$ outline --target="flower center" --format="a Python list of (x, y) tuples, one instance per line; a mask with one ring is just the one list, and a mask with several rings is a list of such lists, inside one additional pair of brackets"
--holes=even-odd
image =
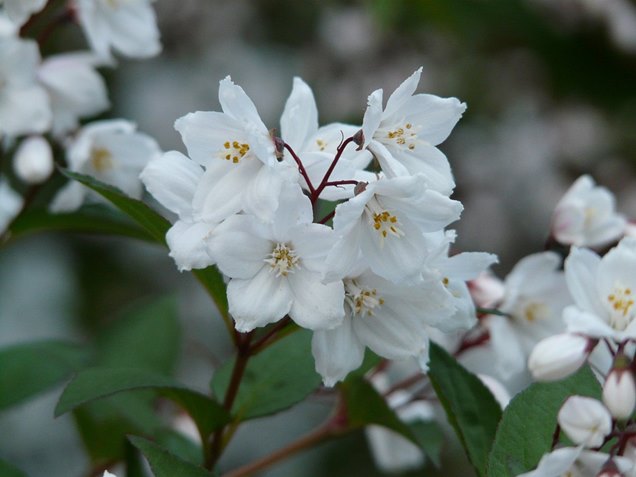
[(94, 169), (98, 172), (104, 172), (113, 168), (113, 163), (112, 156), (111, 152), (107, 149), (102, 147), (94, 147), (91, 151), (90, 157), (90, 161)]
[(355, 316), (365, 317), (374, 315), (374, 310), (384, 304), (384, 299), (377, 295), (377, 291), (378, 290), (359, 286), (354, 280), (345, 280), (345, 301), (349, 306)]
[(633, 314), (635, 301), (631, 289), (619, 286), (616, 286), (613, 293), (609, 294), (607, 298), (611, 310), (610, 317), (610, 326), (617, 330), (622, 331), (630, 324), (634, 317)]
[(369, 222), (378, 233), (380, 237), (381, 245), (385, 244), (383, 240), (391, 236), (399, 238), (405, 235), (404, 231), (400, 229), (400, 224), (397, 216), (384, 209), (377, 199), (374, 196), (367, 204), (365, 207)]
[(277, 243), (275, 247), (268, 258), (263, 260), (271, 266), (271, 270), (275, 272), (277, 277), (286, 276), (290, 273), (293, 273), (299, 266), (300, 259), (296, 254), (294, 250), (290, 245), (283, 243)]
[(235, 164), (237, 164), (249, 153), (250, 147), (248, 143), (241, 143), (235, 140), (236, 141), (227, 141), (223, 144), (223, 148), (220, 153), (220, 155), (222, 158)]
[(402, 149), (406, 148), (412, 151), (416, 149), (417, 144), (423, 142), (418, 140), (418, 131), (422, 128), (419, 126), (414, 126), (411, 122), (407, 122), (395, 128), (383, 131), (384, 133), (385, 140), (396, 145)]
[(550, 314), (550, 310), (548, 306), (544, 303), (538, 302), (531, 302), (521, 308), (521, 312), (520, 315), (529, 323), (533, 323), (537, 321), (541, 321), (549, 318)]
[(316, 142), (316, 144), (317, 146), (320, 151), (324, 151), (326, 149), (327, 145), (326, 141), (325, 141), (321, 139), (317, 139)]

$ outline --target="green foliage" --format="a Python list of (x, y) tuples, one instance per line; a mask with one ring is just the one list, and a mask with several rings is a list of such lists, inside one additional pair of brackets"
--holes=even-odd
[(85, 349), (75, 344), (58, 341), (41, 341), (10, 346), (0, 351), (0, 411), (17, 404), (56, 385), (82, 366), (88, 360), (88, 354)]
[(346, 407), (349, 425), (353, 428), (361, 428), (371, 424), (375, 424), (386, 428), (396, 432), (419, 446), (419, 442), (411, 430), (395, 413), (388, 405), (384, 397), (380, 395), (370, 383), (359, 376), (350, 376), (347, 380), (340, 384), (340, 388), (343, 394)]
[(419, 446), (426, 455), (428, 459), (432, 461), (435, 466), (439, 468), (441, 464), (441, 454), (442, 448), (445, 438), (442, 430), (436, 421), (416, 421), (408, 424), (408, 426), (415, 437)]
[[(246, 420), (271, 414), (284, 410), (301, 401), (320, 385), (321, 378), (315, 371), (314, 361), (311, 352), (311, 333), (306, 330), (301, 330), (281, 340), (249, 360), (245, 373), (232, 409), (232, 414), (239, 420)], [(215, 373), (211, 385), (216, 395), (220, 398), (224, 395), (229, 384), (234, 364), (234, 359), (226, 364)]]
[(148, 461), (153, 472), (156, 477), (211, 477), (214, 475), (209, 472), (172, 454), (165, 449), (154, 443), (145, 439), (137, 437), (130, 437), (131, 443), (142, 452)]
[(21, 471), (10, 464), (0, 459), (0, 476), (5, 477), (27, 477), (26, 474)]
[(453, 427), (471, 462), (480, 476), (486, 476), (488, 457), (501, 415), (501, 410), (500, 406), (486, 387), (477, 377), (458, 364), (456, 360), (436, 344), (431, 343), (429, 377), (439, 399), (445, 410), (449, 421)]
[(28, 210), (18, 216), (11, 226), (11, 239), (15, 239), (28, 234), (46, 231), (67, 231), (122, 236), (141, 240), (154, 242), (155, 238), (122, 213), (103, 204), (85, 205), (77, 211), (70, 213), (51, 213), (44, 209), (36, 209)]
[(542, 455), (550, 450), (556, 423), (556, 417), (561, 406), (567, 397), (575, 394), (600, 398), (601, 392), (600, 385), (589, 368), (584, 368), (574, 375), (562, 381), (549, 383), (535, 383), (515, 397), (509, 404), (505, 411), (495, 439), (488, 463), (488, 477), (512, 477), (535, 468)]

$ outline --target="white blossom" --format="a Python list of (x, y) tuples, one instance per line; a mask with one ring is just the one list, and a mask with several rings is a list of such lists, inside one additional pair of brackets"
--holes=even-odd
[(99, 63), (93, 54), (83, 52), (62, 54), (51, 56), (44, 60), (38, 71), (39, 82), (44, 86), (49, 96), (53, 116), (52, 131), (54, 135), (59, 136), (76, 128), (79, 119), (89, 117), (100, 113), (110, 106), (104, 81), (95, 68)]
[(51, 112), (47, 95), (45, 91), (36, 81), (36, 74), (40, 61), (40, 54), (36, 43), (30, 40), (24, 40), (11, 36), (0, 36), (0, 136), (5, 135), (13, 137), (25, 134), (42, 133), (48, 130), (51, 125)]
[[(117, 187), (130, 196), (139, 199), (142, 193), (142, 186), (139, 177), (141, 171), (151, 159), (157, 157), (161, 152), (155, 140), (146, 134), (137, 132), (134, 124), (124, 120), (105, 120), (91, 123), (80, 130), (69, 145), (66, 152), (68, 167), (71, 171), (89, 175), (103, 182)], [(53, 212), (68, 212), (79, 208), (89, 190), (77, 181), (72, 181), (62, 188), (54, 198), (50, 207)]]
[(47, 0), (0, 0), (0, 6), (4, 6), (4, 10), (11, 21), (15, 23), (18, 27), (22, 26), (29, 18), (33, 14), (41, 10), (47, 2)]
[(607, 188), (596, 185), (590, 176), (585, 175), (576, 180), (556, 206), (553, 216), (552, 233), (559, 242), (570, 245), (592, 247), (602, 246), (620, 238), (623, 234), (626, 224), (625, 218), (616, 212), (615, 197)]
[(16, 176), (26, 183), (31, 184), (37, 184), (45, 181), (52, 174), (54, 166), (53, 155), (51, 147), (48, 141), (41, 136), (31, 136), (22, 141), (15, 153), (13, 161), (13, 165)]
[(565, 262), (565, 270), (568, 287), (575, 303), (564, 310), (564, 317), (568, 331), (598, 338), (605, 337), (620, 341), (630, 338), (636, 338), (636, 311), (634, 293), (636, 293), (636, 238), (626, 237), (602, 258), (590, 250), (573, 248)]
[(364, 141), (363, 147), (368, 147), (379, 161), (384, 172), (390, 177), (422, 173), (439, 192), (449, 195), (454, 187), (454, 181), (447, 158), (436, 146), (445, 140), (466, 109), (466, 105), (455, 98), (443, 98), (426, 94), (414, 94), (420, 79), (422, 67), (408, 78), (391, 94), (384, 109), (382, 109), (382, 90), (377, 90), (370, 95), (362, 126)]
[(598, 447), (602, 445), (605, 437), (612, 431), (612, 418), (609, 412), (601, 402), (593, 398), (575, 395), (568, 398), (559, 411), (557, 418), (559, 424), (561, 428), (570, 439), (577, 445), (583, 445), (589, 448)]
[[(518, 475), (517, 477), (561, 477), (565, 476), (578, 477), (595, 477), (610, 458), (608, 454), (599, 452), (584, 450), (582, 445), (578, 447), (562, 447), (544, 455), (535, 470)], [(628, 459), (621, 457), (613, 457), (613, 460), (621, 472), (627, 472), (632, 469), (632, 464)]]
[(151, 5), (151, 0), (75, 0), (75, 6), (79, 22), (93, 51), (101, 58), (107, 60), (111, 58), (111, 48), (127, 57), (144, 58), (155, 56), (161, 51), (161, 47), (155, 13)]

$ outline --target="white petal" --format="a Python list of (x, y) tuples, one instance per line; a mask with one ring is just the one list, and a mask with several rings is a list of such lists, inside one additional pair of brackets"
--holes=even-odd
[(506, 380), (523, 372), (526, 367), (526, 357), (522, 349), (515, 333), (507, 318), (499, 316), (489, 316), (485, 322), (485, 324), (489, 331), (491, 344), (496, 355), (495, 368), (497, 372), (502, 378)]
[(180, 216), (192, 215), (192, 203), (196, 187), (203, 175), (203, 169), (196, 163), (177, 151), (170, 151), (161, 156), (151, 160), (142, 172), (140, 178), (149, 192), (165, 207)]
[(325, 264), (325, 270), (323, 273), (323, 281), (327, 283), (332, 281), (341, 279), (350, 274), (352, 270), (357, 264), (360, 255), (359, 246), (361, 227), (355, 227), (350, 232), (339, 239), (328, 254)]
[(367, 108), (364, 114), (362, 126), (364, 141), (362, 148), (366, 148), (370, 143), (376, 131), (380, 124), (382, 117), (382, 96), (383, 92), (381, 88), (369, 95), (367, 102)]
[(566, 447), (557, 449), (544, 455), (541, 459), (536, 469), (532, 471), (518, 475), (517, 477), (559, 477), (566, 474), (572, 467), (578, 458), (582, 451), (582, 446), (578, 447)]
[(294, 300), (289, 315), (298, 325), (312, 330), (325, 329), (331, 329), (341, 324), (344, 317), (344, 287), (342, 282), (338, 281), (327, 284), (322, 284), (320, 274), (301, 269), (291, 274), (287, 278), (294, 296)]
[(348, 373), (358, 368), (362, 363), (364, 356), (364, 347), (357, 338), (352, 328), (351, 318), (346, 317), (341, 325), (331, 330), (320, 330), (314, 332), (312, 340), (312, 352), (315, 360), (316, 370), (323, 378), (324, 386), (332, 387), (335, 383), (344, 379)]
[(384, 113), (384, 117), (388, 117), (395, 113), (409, 101), (415, 92), (419, 83), (422, 71), (422, 67), (420, 67), (409, 77), (398, 86), (388, 99)]
[(496, 255), (483, 252), (463, 252), (449, 257), (444, 268), (444, 273), (452, 278), (465, 281), (474, 279), (492, 265), (498, 263), (498, 259)]
[(23, 204), (23, 198), (11, 188), (8, 182), (5, 178), (0, 178), (0, 233), (4, 232), (7, 227), (20, 211)]
[(576, 304), (584, 310), (604, 317), (605, 311), (600, 301), (596, 284), (599, 267), (601, 261), (600, 257), (590, 250), (573, 247), (565, 262), (565, 272), (568, 288)]
[(166, 241), (170, 250), (170, 256), (174, 259), (177, 266), (180, 271), (205, 268), (214, 264), (214, 259), (210, 256), (208, 248), (208, 241), (214, 229), (212, 225), (204, 222), (197, 222), (178, 220), (168, 231), (166, 235)]
[(332, 229), (326, 226), (312, 223), (299, 225), (290, 230), (291, 241), (296, 252), (301, 259), (304, 267), (313, 272), (322, 273), (325, 269), (325, 259), (335, 243), (335, 236)]
[(286, 102), (284, 110), (281, 119), (281, 137), (298, 155), (304, 150), (309, 138), (317, 132), (318, 128), (318, 112), (314, 97), (311, 89), (300, 77), (295, 77), (293, 81), (293, 87), (290, 95)]
[[(300, 207), (303, 203), (311, 212), (311, 205), (307, 197), (303, 195), (300, 186), (296, 183), (297, 175), (297, 170), (284, 163), (278, 163), (274, 166), (264, 165), (250, 182), (244, 193), (243, 202), (243, 208), (246, 212), (254, 215), (264, 222), (270, 223), (286, 215), (285, 209), (290, 198), (289, 194), (294, 194), (292, 205)], [(287, 189), (294, 189), (288, 192)]]
[[(392, 151), (395, 158), (411, 175), (422, 174), (427, 180), (429, 187), (445, 195), (450, 195), (455, 187), (455, 183), (449, 162), (444, 153), (435, 147), (423, 144), (418, 144), (415, 150), (411, 151), (407, 149)], [(398, 172), (397, 166), (393, 165), (389, 167), (394, 173)]]
[(241, 332), (248, 332), (257, 327), (261, 327), (281, 319), (290, 311), (294, 297), (287, 281), (284, 277), (276, 277), (269, 267), (264, 266), (252, 279), (245, 280), (239, 279), (233, 279), (228, 283), (227, 291), (229, 310), (235, 321), (236, 329)]
[(72, 212), (78, 209), (82, 204), (88, 190), (81, 184), (75, 181), (71, 181), (61, 188), (54, 197), (49, 207), (49, 210), (54, 213), (61, 213)]

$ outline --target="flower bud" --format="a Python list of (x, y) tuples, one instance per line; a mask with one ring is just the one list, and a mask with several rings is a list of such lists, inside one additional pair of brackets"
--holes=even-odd
[(597, 342), (580, 335), (565, 333), (548, 337), (537, 344), (530, 355), (528, 362), (528, 367), (535, 380), (542, 381), (552, 381), (561, 379), (573, 373), (577, 370), (585, 363), (590, 352)]
[(599, 472), (595, 477), (624, 477), (624, 474), (620, 470), (612, 458), (610, 458), (603, 466)]
[(632, 371), (628, 368), (618, 368), (614, 367), (608, 375), (603, 386), (602, 398), (605, 405), (615, 419), (626, 419), (630, 418), (636, 406), (636, 385)]
[(573, 442), (578, 445), (584, 445), (587, 447), (597, 447), (602, 445), (605, 437), (612, 431), (612, 419), (610, 414), (603, 404), (597, 400), (592, 398), (581, 396), (571, 396), (565, 402), (558, 413), (557, 420), (562, 429)]
[(31, 136), (24, 140), (20, 145), (15, 154), (13, 167), (17, 177), (26, 183), (31, 184), (37, 184), (46, 180), (52, 173), (54, 164), (52, 151), (49, 143), (42, 136)]

